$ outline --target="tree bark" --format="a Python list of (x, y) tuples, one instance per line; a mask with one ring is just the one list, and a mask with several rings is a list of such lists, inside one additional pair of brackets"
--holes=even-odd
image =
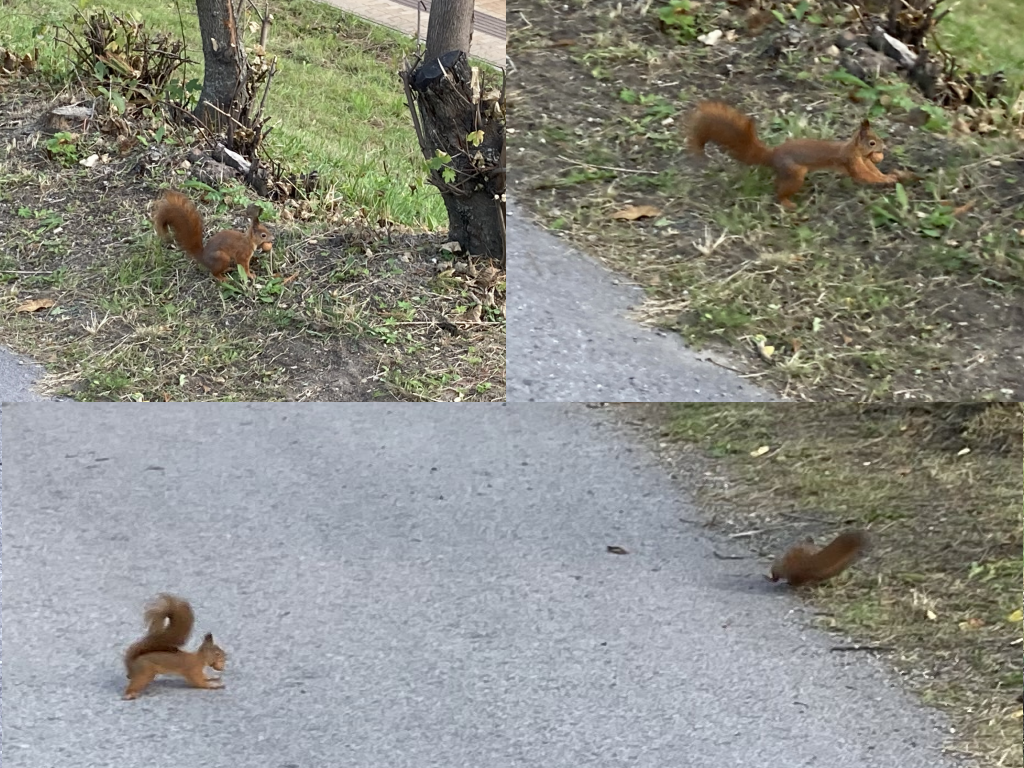
[(474, 0), (433, 0), (430, 7), (426, 40), (426, 48), (423, 59), (424, 62), (430, 62), (451, 51), (462, 51), (468, 55), (470, 50), (472, 36)]
[(198, 18), (201, 32), (204, 57), (204, 76), (202, 93), (194, 113), (201, 122), (215, 130), (225, 129), (229, 121), (221, 112), (233, 115), (239, 114), (240, 106), (234, 103), (245, 94), (245, 83), (248, 73), (245, 50), (239, 33), (235, 11), (230, 0), (196, 0)]
[(403, 72), (410, 107), (424, 157), (431, 161), (441, 152), (451, 158), (442, 168), (431, 171), (429, 182), (441, 191), (449, 219), (449, 238), (459, 242), (465, 253), (498, 260), (503, 268), (505, 263), (505, 132), (504, 93), (482, 82), (482, 75), (469, 66), (468, 58), (473, 16), (473, 0), (434, 0), (431, 6), (425, 56), (412, 72)]

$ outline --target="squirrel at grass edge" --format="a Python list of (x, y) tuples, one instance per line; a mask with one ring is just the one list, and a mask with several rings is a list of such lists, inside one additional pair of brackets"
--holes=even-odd
[(245, 212), (251, 223), (246, 231), (224, 230), (213, 235), (203, 246), (203, 220), (195, 206), (188, 197), (177, 191), (170, 190), (165, 192), (157, 202), (153, 215), (154, 226), (160, 238), (166, 241), (172, 237), (167, 228), (173, 229), (173, 239), (191, 258), (205, 266), (217, 281), (223, 281), (227, 272), (236, 264), (242, 266), (249, 278), (253, 278), (249, 265), (252, 254), (257, 247), (263, 251), (270, 251), (273, 243), (273, 237), (268, 229), (259, 222), (260, 210), (257, 205), (250, 205)]
[(847, 175), (859, 182), (873, 184), (890, 184), (917, 179), (916, 175), (906, 170), (884, 175), (874, 164), (884, 159), (882, 140), (870, 129), (869, 121), (865, 119), (856, 134), (847, 141), (832, 141), (813, 139), (790, 139), (775, 147), (768, 147), (757, 136), (755, 119), (722, 102), (708, 101), (697, 105), (687, 122), (687, 137), (690, 150), (694, 155), (703, 156), (707, 142), (718, 144), (736, 160), (744, 164), (765, 166), (774, 170), (776, 192), (779, 203), (788, 209), (796, 208), (790, 197), (800, 190), (807, 171), (827, 169)]
[(194, 614), (189, 602), (172, 595), (160, 594), (146, 607), (144, 615), (148, 628), (147, 634), (128, 648), (123, 656), (129, 681), (123, 699), (135, 699), (158, 674), (174, 674), (183, 677), (191, 686), (199, 688), (224, 688), (220, 678), (207, 678), (204, 673), (207, 665), (217, 671), (224, 671), (226, 654), (214, 641), (211, 633), (206, 634), (200, 647), (194, 652), (183, 651), (181, 647), (188, 639), (194, 624)]
[(820, 583), (841, 573), (862, 553), (867, 544), (867, 534), (862, 531), (850, 531), (839, 534), (829, 545), (819, 549), (810, 540), (794, 545), (774, 561), (769, 579), (774, 582), (785, 580), (790, 586), (797, 587), (802, 585)]

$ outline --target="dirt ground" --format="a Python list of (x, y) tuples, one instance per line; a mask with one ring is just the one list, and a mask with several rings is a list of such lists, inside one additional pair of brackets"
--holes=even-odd
[[(871, 114), (888, 147), (882, 169), (911, 168), (924, 178), (906, 189), (905, 201), (894, 189), (863, 188), (832, 174), (812, 174), (798, 197), (798, 213), (782, 213), (774, 203), (769, 172), (742, 166), (714, 150), (703, 164), (685, 154), (681, 126), (691, 104), (702, 99), (721, 99), (759, 117), (760, 134), (772, 145), (791, 134), (846, 139), (868, 109), (828, 80), (838, 66), (824, 54), (838, 30), (796, 25), (802, 37), (797, 45), (781, 44), (779, 26), (712, 47), (693, 42), (681, 45), (659, 28), (654, 10), (605, 2), (523, 1), (510, 8), (509, 55), (516, 67), (509, 101), (515, 118), (513, 193), (541, 222), (645, 288), (648, 301), (635, 313), (639, 319), (683, 334), (690, 343), (727, 350), (761, 381), (794, 399), (921, 400), (1020, 399), (1024, 394), (1024, 152), (1013, 140), (945, 137), (910, 127), (896, 109)], [(634, 220), (612, 218), (634, 206), (651, 206), (654, 215)]]
[[(5, 345), (45, 363), (50, 374), (42, 384), (47, 392), (88, 400), (504, 400), (504, 275), (486, 264), (472, 264), (441, 249), (446, 233), (425, 233), (292, 203), (275, 206), (276, 218), (267, 222), (277, 237), (272, 255), (254, 257), (255, 286), (233, 279), (221, 287), (180, 251), (160, 244), (147, 217), (152, 202), (167, 185), (179, 186), (186, 177), (176, 172), (189, 148), (165, 143), (148, 147), (128, 137), (96, 132), (96, 125), (77, 135), (75, 161), (62, 163), (45, 147), (53, 132), (41, 132), (40, 119), (54, 102), (67, 103), (30, 79), (4, 79), (4, 107), (0, 119), (0, 140), (6, 149), (0, 170), (0, 327)], [(242, 202), (218, 209), (200, 204), (207, 232), (240, 225)], [(100, 161), (88, 169), (76, 159), (96, 153)], [(192, 191), (194, 201), (227, 202), (211, 195), (206, 201)]]

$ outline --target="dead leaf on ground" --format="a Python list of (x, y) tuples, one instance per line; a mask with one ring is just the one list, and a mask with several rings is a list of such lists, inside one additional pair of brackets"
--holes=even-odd
[(628, 551), (622, 547), (614, 545), (607, 545), (607, 552), (614, 554), (620, 555), (624, 555), (628, 554)]
[(15, 313), (29, 313), (34, 312), (40, 309), (45, 309), (53, 307), (56, 303), (55, 300), (44, 298), (27, 301), (15, 308)]
[(661, 210), (653, 206), (645, 205), (643, 206), (629, 206), (619, 211), (614, 212), (611, 216), (612, 219), (627, 220), (634, 220), (645, 217), (654, 217), (660, 215)]

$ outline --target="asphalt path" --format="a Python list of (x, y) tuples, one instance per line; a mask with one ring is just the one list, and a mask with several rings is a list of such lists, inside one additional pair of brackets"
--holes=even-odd
[(39, 365), (0, 346), (0, 403), (5, 402), (43, 400), (33, 389), (34, 384), (44, 373), (43, 368)]
[(730, 361), (688, 348), (677, 335), (657, 331), (627, 318), (630, 308), (642, 302), (642, 290), (626, 283), (593, 259), (567, 246), (563, 241), (531, 223), (524, 208), (510, 201), (508, 208), (508, 318), (506, 380), (508, 401), (643, 402), (666, 401), (769, 401), (782, 399), (776, 394), (755, 386), (724, 366)]
[[(826, 766), (830, 768), (943, 768), (941, 720), (916, 705), (869, 655), (829, 652), (836, 641), (806, 628), (807, 617), (790, 594), (763, 580), (764, 562), (714, 558), (715, 542), (679, 519), (701, 516), (692, 499), (610, 411), (571, 404), (420, 405), (350, 404), (16, 404), (4, 406), (3, 757), (7, 768), (106, 766), (500, 768)], [(142, 603), (162, 590), (192, 599), (199, 632), (212, 631), (229, 655), (224, 690), (189, 690), (176, 680), (157, 680), (137, 702), (119, 699), (125, 680), (120, 654), (142, 631)], [(679, 477), (699, 479), (696, 469), (676, 466)]]

